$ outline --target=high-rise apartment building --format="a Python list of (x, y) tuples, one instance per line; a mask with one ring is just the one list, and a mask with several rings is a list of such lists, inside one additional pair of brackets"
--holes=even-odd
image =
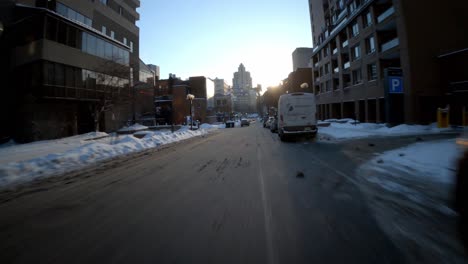
[[(433, 0), (309, 0), (313, 47), (312, 64), (313, 72), (313, 85), (316, 93), (320, 118), (357, 117), (360, 121), (397, 123), (401, 122), (414, 123), (423, 123), (435, 121), (437, 108), (449, 105), (454, 112), (464, 107), (454, 102), (452, 88), (443, 85), (441, 73), (440, 55), (468, 48), (468, 35), (463, 25), (468, 25), (468, 16), (461, 10), (467, 10), (468, 1), (444, 2)], [(461, 120), (450, 120), (456, 125)]]
[(136, 25), (139, 15), (137, 9), (140, 5), (140, 0), (4, 0), (1, 5), (0, 18), (5, 28), (0, 39), (2, 61), (2, 80), (9, 89), (3, 97), (1, 114), (3, 122), (14, 123), (10, 130), (2, 128), (1, 135), (24, 141), (55, 138), (92, 131), (99, 125), (99, 130), (112, 131), (123, 125), (133, 116), (131, 102), (133, 94), (134, 82), (139, 81), (139, 29)]

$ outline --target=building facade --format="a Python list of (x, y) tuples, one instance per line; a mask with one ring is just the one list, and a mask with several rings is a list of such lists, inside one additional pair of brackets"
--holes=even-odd
[(253, 92), (252, 80), (250, 72), (246, 71), (245, 66), (241, 63), (238, 68), (238, 71), (234, 73), (233, 81), (234, 107), (234, 111), (246, 113), (247, 112), (255, 112), (256, 110), (256, 94), (254, 90)]
[(295, 71), (300, 68), (311, 68), (312, 66), (311, 60), (313, 52), (313, 48), (307, 48), (301, 47), (303, 48), (297, 48), (293, 51), (292, 55), (293, 67), (293, 71)]
[(135, 23), (140, 18), (137, 9), (140, 4), (139, 0), (76, 1), (68, 0), (52, 1), (36, 0), (2, 1), (0, 17), (5, 29), (0, 39), (2, 58), (2, 78), (11, 89), (7, 92), (9, 100), (2, 99), (2, 121), (14, 124), (8, 129), (2, 128), (1, 136), (13, 138), (22, 142), (63, 137), (95, 130), (111, 131), (123, 126), (133, 115), (131, 106), (133, 81), (139, 79), (139, 30)]
[(361, 121), (371, 122), (408, 123), (426, 123), (435, 121), (437, 108), (446, 106), (448, 100), (444, 91), (437, 58), (441, 53), (468, 48), (468, 36), (459, 25), (468, 23), (467, 16), (460, 10), (467, 10), (468, 1), (459, 1), (449, 4), (438, 1), (415, 0), (409, 1), (397, 0), (309, 0), (314, 49), (312, 57), (313, 85), (317, 95), (318, 111), (321, 119), (331, 118), (356, 117)]

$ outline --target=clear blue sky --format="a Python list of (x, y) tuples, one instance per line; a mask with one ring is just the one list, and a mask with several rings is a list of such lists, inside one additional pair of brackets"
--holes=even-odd
[(237, 69), (240, 63), (244, 64), (252, 76), (254, 85), (261, 84), (264, 89), (268, 86), (276, 85), (292, 71), (292, 53), (296, 47), (312, 47), (308, 0), (243, 0), (231, 1), (209, 0), (142, 0), (139, 10), (140, 20), (137, 24), (140, 28), (140, 57), (145, 63), (159, 65), (161, 69), (161, 78), (167, 78), (169, 73), (173, 73), (184, 79), (193, 76), (204, 76), (212, 78), (221, 78), (231, 85), (233, 74)]

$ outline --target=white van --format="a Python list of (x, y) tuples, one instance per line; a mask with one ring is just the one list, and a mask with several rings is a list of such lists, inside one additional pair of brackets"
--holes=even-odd
[(285, 140), (286, 137), (304, 135), (315, 137), (317, 132), (316, 109), (315, 95), (311, 93), (292, 93), (286, 94), (280, 96), (278, 104), (278, 134), (281, 140)]

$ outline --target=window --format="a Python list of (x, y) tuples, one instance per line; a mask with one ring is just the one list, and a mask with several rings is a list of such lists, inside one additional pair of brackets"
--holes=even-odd
[(367, 54), (369, 54), (375, 52), (375, 38), (372, 36), (366, 39), (366, 50)]
[(364, 27), (368, 27), (368, 26), (372, 25), (372, 16), (370, 12), (371, 11), (367, 12), (364, 18)]
[(130, 41), (130, 52), (134, 53), (133, 52), (133, 43), (134, 42)]
[(356, 1), (352, 1), (350, 5), (349, 4), (350, 13), (352, 13), (357, 10), (357, 6)]
[(113, 39), (115, 39), (115, 32), (114, 31), (110, 31), (110, 37)]
[(101, 30), (104, 35), (107, 35), (107, 28), (104, 26), (102, 26), (102, 30)]
[(368, 80), (376, 80), (377, 78), (377, 68), (375, 63), (373, 64), (371, 64), (367, 65), (368, 71)]
[(360, 58), (360, 46), (358, 45), (352, 48), (352, 56), (353, 60), (356, 60)]
[(123, 14), (123, 9), (120, 5), (118, 8), (118, 12), (120, 16), (121, 15)]
[(107, 0), (100, 0), (101, 3), (105, 5), (109, 4), (108, 3)]
[(62, 44), (66, 44), (67, 34), (67, 25), (64, 23), (63, 22), (59, 22), (58, 27), (58, 37), (57, 41)]
[(324, 67), (325, 74), (329, 74), (330, 72), (330, 63), (327, 63)]
[(352, 80), (353, 78), (352, 82), (354, 86), (355, 85), (358, 84), (362, 82), (362, 74), (361, 69), (356, 69), (358, 70), (353, 70), (352, 73)]
[(127, 38), (124, 37), (123, 40), (123, 42), (126, 46), (127, 44)]
[(357, 22), (354, 22), (352, 25), (352, 36), (354, 37), (358, 35), (359, 33), (359, 26)]

